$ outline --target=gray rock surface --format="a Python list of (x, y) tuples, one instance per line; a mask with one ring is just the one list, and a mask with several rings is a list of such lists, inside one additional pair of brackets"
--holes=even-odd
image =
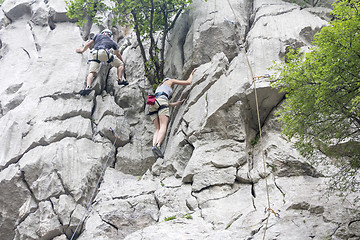
[[(198, 67), (191, 86), (175, 87), (173, 100), (187, 99), (182, 105), (172, 108), (166, 138), (163, 145), (165, 159), (155, 159), (151, 152), (153, 126), (148, 116), (145, 100), (152, 87), (144, 78), (144, 69), (134, 33), (115, 25), (116, 35), (126, 66), (126, 75), (130, 85), (122, 88), (116, 84), (116, 70), (104, 64), (94, 82), (94, 91), (82, 98), (78, 93), (84, 86), (88, 70), (88, 51), (81, 55), (74, 52), (91, 33), (98, 33), (99, 27), (90, 24), (81, 29), (65, 15), (65, 1), (5, 0), (0, 12), (0, 133), (2, 141), (0, 145), (0, 240), (51, 239), (59, 240), (70, 239), (77, 227), (76, 239), (124, 239), (128, 240), (161, 239), (262, 239), (265, 233), (267, 239), (352, 239), (360, 239), (359, 204), (354, 201), (358, 194), (348, 193), (347, 201), (327, 189), (330, 176), (338, 170), (332, 165), (312, 165), (280, 134), (281, 130), (274, 113), (283, 101), (283, 95), (270, 87), (271, 79), (259, 77), (254, 84), (252, 77), (275, 73), (268, 70), (274, 61), (281, 61), (289, 47), (309, 48), (314, 34), (328, 24), (331, 1), (317, 1), (316, 7), (310, 7), (310, 1), (250, 0), (209, 1), (194, 0), (191, 10), (183, 13), (168, 38), (166, 69), (166, 76), (185, 79), (194, 67)], [(255, 89), (257, 94), (262, 138), (258, 139), (259, 129)], [(104, 18), (108, 23), (111, 15)]]

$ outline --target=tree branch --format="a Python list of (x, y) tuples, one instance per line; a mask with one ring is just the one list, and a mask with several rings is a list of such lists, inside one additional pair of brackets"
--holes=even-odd
[(141, 40), (141, 37), (138, 22), (137, 16), (135, 11), (131, 11), (131, 13), (134, 19), (134, 28), (136, 33), (137, 41), (139, 45), (141, 54), (142, 56), (145, 69), (145, 74), (147, 78), (148, 78), (151, 84), (155, 84), (154, 83), (151, 79), (149, 79), (149, 70), (146, 63), (147, 61), (145, 50)]
[(168, 29), (169, 32), (174, 26), (176, 21), (180, 15), (182, 11), (182, 9), (179, 9), (176, 15), (169, 28)]
[[(153, 33), (154, 21), (154, 5), (153, 0), (151, 0), (150, 20), (150, 32), (149, 30), (150, 42), (149, 53), (151, 61), (151, 63), (155, 65), (155, 70), (154, 72), (155, 78), (160, 80), (159, 71), (160, 65), (159, 67), (158, 59), (155, 59), (156, 53), (156, 43), (154, 39)], [(155, 50), (155, 57), (154, 54), (154, 48)]]

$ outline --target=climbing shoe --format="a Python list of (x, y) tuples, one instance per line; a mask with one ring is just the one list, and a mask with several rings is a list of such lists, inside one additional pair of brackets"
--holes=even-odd
[(90, 87), (85, 88), (87, 89), (81, 90), (79, 93), (81, 94), (79, 95), (86, 96), (92, 91), (92, 88)]
[(117, 81), (118, 85), (122, 85), (127, 86), (129, 84), (125, 79), (122, 81), (121, 82), (119, 78)]
[(156, 145), (152, 147), (152, 151), (155, 156), (162, 158), (164, 158), (164, 155), (163, 154), (157, 145)]
[(158, 156), (155, 150), (155, 149), (154, 145), (152, 148), (152, 152), (155, 158), (158, 158)]

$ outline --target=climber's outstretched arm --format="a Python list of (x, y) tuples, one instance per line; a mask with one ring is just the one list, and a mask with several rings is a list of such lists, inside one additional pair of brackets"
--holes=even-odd
[(175, 85), (190, 85), (192, 82), (193, 77), (194, 73), (197, 69), (196, 67), (191, 73), (187, 80), (170, 79), (164, 82), (164, 84), (166, 84), (170, 86), (171, 87), (173, 87)]
[(186, 99), (181, 99), (183, 100), (175, 102), (169, 103), (169, 105), (167, 106), (171, 107), (178, 106), (176, 105), (181, 105), (185, 100)]
[(77, 48), (76, 51), (78, 53), (82, 53), (88, 49), (94, 42), (94, 40), (91, 40), (89, 41), (85, 44), (83, 48)]

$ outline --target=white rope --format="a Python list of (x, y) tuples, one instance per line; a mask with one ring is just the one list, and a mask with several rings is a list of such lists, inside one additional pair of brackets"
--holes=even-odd
[[(238, 38), (242, 42), (242, 46), (237, 46), (242, 49), (244, 53), (246, 59), (254, 85), (254, 92), (256, 105), (257, 115), (258, 124), (260, 141), (260, 145), (262, 156), (263, 165), (265, 182), (266, 186), (267, 199), (268, 209), (267, 208), (268, 215), (266, 219), (266, 223), (264, 231), (263, 240), (265, 239), (266, 232), (268, 225), (268, 221), (270, 214), (270, 209), (271, 211), (270, 205), (270, 201), (268, 183), (267, 178), (266, 163), (264, 155), (263, 144), (262, 134), (261, 125), (260, 115), (258, 99), (256, 88), (255, 77), (249, 60), (245, 48), (245, 44), (243, 40), (238, 36), (237, 35)], [(235, 32), (236, 36), (237, 34), (236, 28), (239, 23), (240, 25), (240, 23), (230, 2), (227, 0), (230, 7), (236, 20), (235, 25)], [(225, 21), (227, 21), (231, 23), (233, 23), (232, 21), (225, 19)]]

